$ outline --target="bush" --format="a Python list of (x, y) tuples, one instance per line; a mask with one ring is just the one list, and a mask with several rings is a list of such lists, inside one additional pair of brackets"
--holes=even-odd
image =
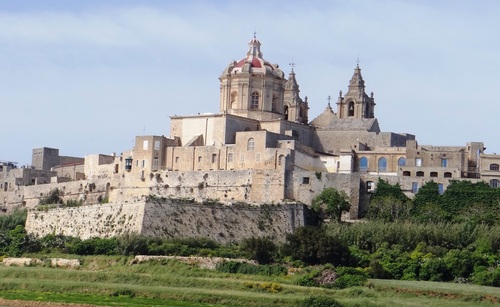
[(333, 288), (342, 289), (349, 288), (347, 287), (362, 286), (367, 280), (366, 276), (361, 275), (357, 275), (347, 274), (342, 276), (341, 276), (336, 279), (332, 286)]
[(26, 221), (27, 215), (27, 210), (25, 209), (15, 209), (13, 212), (7, 215), (0, 216), (0, 231), (7, 230), (11, 230), (15, 228), (15, 227), (19, 225), (24, 226)]
[(282, 276), (286, 275), (288, 271), (286, 267), (278, 265), (254, 265), (247, 263), (243, 263), (232, 261), (228, 261), (217, 264), (216, 269), (217, 271), (225, 273), (235, 273), (251, 275), (276, 276)]
[(277, 252), (277, 247), (275, 243), (268, 238), (264, 237), (259, 238), (249, 238), (242, 241), (241, 249), (247, 253), (249, 258), (255, 260), (260, 264), (268, 264), (274, 261), (276, 252)]
[(303, 301), (302, 306), (305, 307), (342, 307), (345, 306), (333, 298), (327, 297), (310, 297)]
[(477, 271), (473, 274), (472, 279), (473, 283), (478, 285), (487, 286), (500, 287), (500, 267), (494, 268), (496, 269), (491, 268)]

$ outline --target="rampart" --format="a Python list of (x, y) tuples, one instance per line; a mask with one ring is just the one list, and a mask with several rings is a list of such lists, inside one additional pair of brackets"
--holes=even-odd
[(152, 199), (145, 201), (122, 204), (105, 204), (41, 211), (35, 209), (29, 210), (26, 225), (27, 232), (39, 237), (49, 234), (59, 234), (83, 238), (100, 237), (105, 238), (133, 233), (148, 236), (172, 238), (206, 237), (222, 243), (236, 242), (245, 238), (265, 236), (277, 241), (283, 241), (288, 233), (293, 232), (295, 228), (309, 223), (311, 214), (304, 204), (280, 204), (256, 206), (247, 204), (222, 205), (218, 203), (202, 204), (177, 200), (159, 199)]

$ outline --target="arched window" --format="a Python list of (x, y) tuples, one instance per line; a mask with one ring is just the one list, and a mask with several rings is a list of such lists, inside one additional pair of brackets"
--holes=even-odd
[(277, 95), (273, 95), (272, 100), (272, 107), (271, 111), (274, 112), (276, 112), (276, 108), (278, 101), (278, 97)]
[(257, 92), (253, 92), (251, 98), (251, 109), (258, 109), (259, 107), (259, 93)]
[(406, 159), (403, 157), (402, 157), (398, 159), (398, 166), (405, 166), (406, 164)]
[(361, 157), (359, 161), (359, 171), (365, 172), (363, 171), (368, 171), (368, 159), (365, 157)]
[(353, 117), (354, 115), (354, 103), (352, 100), (350, 103), (349, 101), (348, 108), (348, 115), (349, 117)]
[(385, 172), (387, 169), (387, 161), (385, 157), (381, 157), (378, 161), (378, 171), (381, 172)]
[(247, 149), (248, 151), (253, 150), (254, 150), (255, 146), (255, 142), (254, 138), (249, 138), (247, 142)]
[(237, 92), (235, 91), (234, 90), (231, 94), (230, 103), (231, 101), (231, 108), (235, 109), (237, 107), (236, 100), (237, 96)]
[(436, 172), (430, 172), (430, 177), (438, 177), (438, 173)]
[(284, 155), (280, 155), (278, 159), (278, 165), (280, 166), (284, 166), (285, 164), (285, 157)]
[(409, 171), (403, 171), (403, 176), (411, 176), (411, 172)]
[(490, 164), (490, 170), (497, 171), (499, 170), (499, 165), (497, 164)]
[(445, 172), (444, 175), (445, 178), (451, 178), (452, 177), (452, 173), (450, 172)]
[(498, 188), (499, 186), (499, 180), (497, 179), (494, 179), (490, 180), (490, 187), (494, 188)]
[(284, 112), (285, 120), (288, 120), (289, 110), (288, 106), (284, 106)]
[(424, 172), (422, 171), (417, 171), (416, 174), (416, 176), (421, 177), (425, 176), (424, 175)]

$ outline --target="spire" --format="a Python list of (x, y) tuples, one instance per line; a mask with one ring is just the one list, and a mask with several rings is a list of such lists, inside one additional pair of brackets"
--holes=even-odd
[(292, 67), (291, 73), (290, 71), (289, 76), (287, 82), (286, 81), (285, 87), (286, 89), (290, 89), (298, 91), (299, 90), (299, 86), (297, 82), (295, 77), (295, 73)]
[(351, 79), (349, 84), (349, 88), (356, 88), (363, 89), (365, 88), (364, 81), (361, 74), (361, 70), (358, 63), (356, 66), (355, 70), (354, 68), (354, 73)]

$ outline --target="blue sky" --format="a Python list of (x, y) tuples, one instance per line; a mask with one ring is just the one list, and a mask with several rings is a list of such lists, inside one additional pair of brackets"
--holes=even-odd
[(131, 149), (135, 135), (169, 135), (169, 116), (219, 111), (219, 76), (230, 61), (242, 59), (255, 29), (265, 60), (278, 64), (288, 74), (292, 60), (296, 63), (295, 70), (302, 97), (308, 96), (311, 120), (324, 110), (329, 94), (336, 100), (341, 89), (345, 93), (358, 56), (368, 93), (374, 92), (377, 118), (383, 131), (413, 133), (421, 145), (463, 145), (470, 141), (484, 141), (489, 153), (500, 153), (500, 142), (495, 129), (500, 106), (497, 90), (500, 83), (498, 55), (500, 20), (500, 2), (492, 1), (281, 1), (0, 1), (0, 126), (2, 133), (0, 160), (16, 161), (21, 165), (31, 163), (31, 149), (44, 146), (59, 148), (62, 155), (83, 156), (89, 154), (119, 152)]

